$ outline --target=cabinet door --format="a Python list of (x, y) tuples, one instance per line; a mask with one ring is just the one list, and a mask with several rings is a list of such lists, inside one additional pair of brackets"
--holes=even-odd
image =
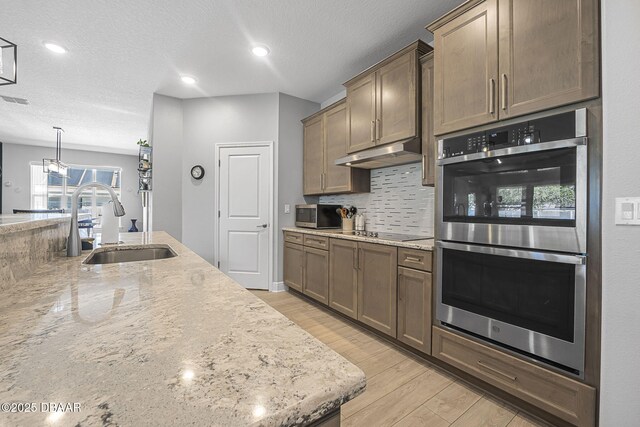
[(308, 247), (304, 247), (304, 257), (303, 261), (304, 269), (303, 292), (304, 294), (313, 298), (322, 303), (327, 304), (328, 300), (328, 276), (329, 258), (328, 251)]
[(325, 182), (324, 193), (346, 192), (351, 190), (351, 169), (348, 167), (335, 165), (336, 160), (347, 155), (347, 117), (346, 102), (327, 111), (324, 115), (324, 158)]
[(376, 86), (375, 72), (346, 87), (347, 89), (348, 138), (348, 143), (347, 152), (350, 153), (365, 149), (375, 145), (375, 106)]
[(358, 320), (395, 338), (396, 334), (397, 288), (397, 247), (366, 243), (359, 243), (358, 292), (358, 301), (357, 305), (358, 315)]
[(284, 252), (283, 269), (284, 283), (292, 289), (302, 292), (303, 288), (303, 246), (290, 243), (284, 243)]
[(323, 128), (322, 115), (319, 116), (304, 124), (303, 161), (303, 179), (304, 195), (322, 194), (323, 174)]
[(416, 56), (415, 52), (410, 52), (382, 67), (376, 72), (377, 83), (376, 110), (377, 115), (375, 127), (376, 139), (376, 144), (385, 144), (416, 136), (417, 135), (418, 121), (417, 112), (418, 92)]
[(342, 313), (355, 319), (357, 318), (357, 281), (358, 277), (357, 264), (357, 242), (339, 239), (330, 239), (330, 245), (329, 290), (329, 306)]
[(433, 110), (434, 102), (433, 95), (434, 73), (434, 64), (432, 55), (422, 62), (421, 69), (421, 82), (422, 88), (421, 92), (422, 118), (421, 128), (422, 152), (422, 185), (427, 186), (435, 186), (435, 180), (436, 144), (434, 133), (433, 124)]
[(500, 78), (500, 119), (506, 118), (538, 111), (595, 97), (599, 95), (599, 48), (597, 0), (529, 0), (525, 1), (499, 0), (499, 56)]
[(398, 326), (397, 339), (429, 355), (431, 351), (431, 327), (432, 289), (432, 278), (431, 273), (399, 267), (398, 272)]
[(435, 93), (434, 127), (436, 135), (442, 134), (495, 121), (498, 117), (497, 110), (498, 43), (497, 28), (497, 0), (487, 0), (440, 27), (434, 33), (434, 61)]

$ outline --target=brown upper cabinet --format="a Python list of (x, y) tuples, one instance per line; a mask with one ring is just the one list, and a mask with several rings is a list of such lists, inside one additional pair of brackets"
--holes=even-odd
[(344, 84), (347, 89), (347, 152), (352, 153), (378, 145), (382, 145), (413, 137), (420, 136), (420, 68), (419, 57), (433, 49), (422, 41), (417, 41), (358, 75)]
[(471, 0), (427, 27), (434, 35), (435, 50), (434, 61), (434, 133), (438, 135), (584, 100), (599, 96), (599, 42), (597, 0), (557, 1), (553, 0), (520, 1), (510, 0)]
[(368, 192), (370, 188), (370, 170), (354, 169), (348, 167), (335, 165), (336, 160), (347, 155), (347, 128), (346, 101), (342, 100), (303, 120), (304, 132), (303, 177), (304, 195)]
[(427, 186), (435, 186), (436, 147), (436, 142), (433, 125), (434, 83), (434, 68), (433, 51), (421, 57), (421, 76), (422, 92), (421, 101), (422, 105), (421, 109), (422, 119), (422, 136), (421, 140), (422, 144), (422, 185)]

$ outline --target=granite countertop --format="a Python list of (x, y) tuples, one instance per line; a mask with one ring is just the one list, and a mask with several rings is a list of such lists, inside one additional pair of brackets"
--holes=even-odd
[[(162, 260), (100, 265), (85, 265), (81, 263), (88, 254), (74, 258), (59, 257), (39, 268), (30, 276), (4, 292), (0, 304), (0, 402), (35, 402), (39, 410), (29, 413), (0, 413), (0, 425), (149, 425), (251, 425), (270, 426), (306, 424), (322, 417), (362, 392), (366, 384), (363, 372), (164, 232), (120, 234), (126, 244), (169, 244), (179, 256)], [(40, 412), (41, 402), (78, 403), (81, 411), (58, 413)]]
[(382, 238), (359, 236), (348, 234), (342, 234), (342, 229), (314, 229), (294, 227), (283, 227), (282, 230), (287, 231), (322, 236), (357, 241), (369, 242), (405, 248), (433, 251), (435, 244), (434, 238), (427, 239), (406, 241), (402, 242), (391, 240), (386, 240)]
[(50, 213), (46, 213), (42, 214), (0, 214), (0, 235), (3, 234), (34, 229), (59, 224), (70, 220), (70, 214)]

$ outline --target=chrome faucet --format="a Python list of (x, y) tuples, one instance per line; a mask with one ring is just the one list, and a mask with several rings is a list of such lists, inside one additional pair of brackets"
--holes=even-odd
[(82, 245), (79, 233), (78, 222), (78, 196), (85, 190), (92, 187), (105, 189), (110, 193), (113, 204), (114, 213), (117, 218), (125, 215), (125, 211), (114, 190), (110, 187), (97, 182), (92, 182), (79, 186), (72, 195), (72, 205), (71, 225), (68, 239), (67, 240), (67, 257), (80, 256), (82, 249)]

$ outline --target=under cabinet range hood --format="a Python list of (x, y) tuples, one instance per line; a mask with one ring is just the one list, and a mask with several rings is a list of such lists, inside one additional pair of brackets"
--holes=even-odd
[(373, 169), (418, 162), (422, 161), (421, 148), (421, 139), (415, 137), (409, 139), (390, 144), (361, 151), (336, 160), (336, 165), (365, 169)]

